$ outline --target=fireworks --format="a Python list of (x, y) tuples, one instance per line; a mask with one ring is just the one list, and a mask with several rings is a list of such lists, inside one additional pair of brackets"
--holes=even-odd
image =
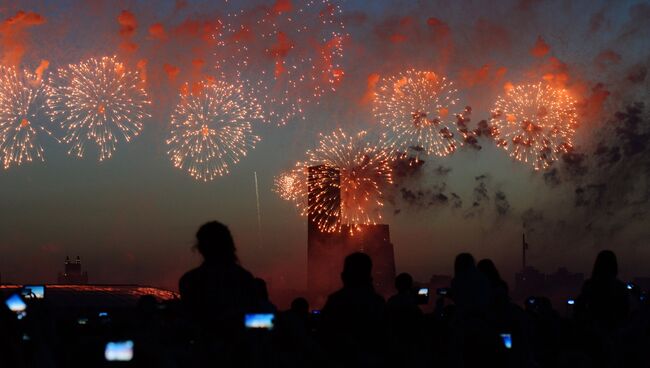
[(142, 131), (142, 121), (150, 116), (148, 112), (150, 102), (138, 72), (129, 70), (114, 57), (104, 57), (100, 59), (92, 58), (80, 63), (59, 69), (57, 75), (52, 79), (53, 93), (48, 102), (53, 111), (56, 121), (60, 123), (65, 131), (64, 142), (71, 145), (68, 153), (83, 157), (86, 144), (93, 141), (98, 147), (100, 161), (110, 158), (121, 138), (128, 142)]
[(497, 100), (492, 111), (492, 120), (497, 129), (497, 145), (511, 152), (510, 156), (520, 161), (532, 164), (535, 170), (545, 169), (558, 159), (559, 154), (567, 152), (572, 146), (572, 140), (577, 122), (576, 100), (570, 96), (566, 90), (549, 86), (542, 83), (535, 84), (519, 85), (509, 89), (504, 97)]
[(20, 71), (15, 68), (0, 66), (0, 156), (4, 169), (8, 169), (12, 164), (17, 165), (37, 159), (44, 161), (44, 151), (38, 140), (39, 132), (51, 133), (46, 127), (51, 121), (46, 104), (46, 100), (51, 91), (48, 85), (37, 76), (25, 71)]
[(356, 230), (358, 225), (369, 224), (374, 224), (381, 219), (380, 209), (383, 205), (381, 188), (388, 184), (392, 184), (392, 174), (388, 153), (377, 146), (366, 141), (366, 131), (351, 136), (339, 130), (327, 136), (321, 136), (319, 147), (307, 152), (309, 166), (320, 166), (319, 170), (313, 170), (309, 174), (310, 185), (316, 196), (308, 205), (307, 211), (311, 216), (321, 231), (328, 232), (340, 231), (341, 225), (348, 225), (351, 231)]
[(446, 78), (429, 71), (420, 71), (411, 69), (403, 73), (383, 79), (378, 86), (374, 101), (373, 112), (380, 122), (387, 130), (387, 140), (397, 150), (403, 152), (410, 148), (429, 154), (444, 156), (455, 151), (460, 142), (455, 124), (456, 120), (455, 108), (458, 103), (457, 91)]
[(306, 201), (307, 191), (307, 177), (304, 165), (299, 163), (296, 167), (291, 170), (282, 173), (274, 179), (274, 187), (273, 189), (283, 200), (292, 201), (299, 207)]
[[(228, 24), (222, 24), (222, 28), (215, 36), (217, 43), (216, 56), (218, 60), (216, 64), (217, 71), (224, 80), (239, 80), (258, 97), (266, 112), (266, 120), (282, 126), (295, 117), (303, 118), (303, 108), (311, 102), (317, 102), (322, 95), (329, 91), (334, 91), (338, 82), (343, 77), (343, 71), (338, 63), (343, 55), (344, 26), (340, 19), (341, 8), (328, 0), (312, 0), (293, 7), (264, 9), (258, 14), (250, 14), (242, 12), (230, 16)], [(247, 22), (243, 19), (258, 19), (252, 22)]]
[(175, 167), (186, 170), (194, 179), (208, 181), (228, 173), (230, 165), (238, 162), (241, 156), (245, 156), (249, 148), (253, 148), (260, 138), (252, 134), (251, 121), (262, 118), (261, 108), (257, 102), (245, 94), (241, 86), (234, 86), (221, 81), (201, 83), (190, 91), (187, 84), (180, 96), (180, 102), (172, 113), (170, 137), (166, 141), (171, 147), (168, 153)]

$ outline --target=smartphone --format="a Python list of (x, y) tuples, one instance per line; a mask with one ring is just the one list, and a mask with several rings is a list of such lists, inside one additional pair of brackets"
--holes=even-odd
[(123, 341), (113, 341), (106, 344), (104, 352), (104, 356), (106, 361), (132, 361), (134, 353), (133, 352), (134, 344), (132, 340), (125, 340)]
[(261, 314), (245, 314), (245, 327), (248, 329), (259, 329), (272, 330), (274, 326), (274, 320), (275, 316), (271, 313), (265, 313)]
[(448, 295), (449, 291), (449, 289), (447, 288), (438, 288), (436, 291), (437, 295), (441, 296), (445, 296)]
[(571, 298), (567, 300), (567, 304), (569, 305), (573, 305), (575, 304), (575, 300)]
[(419, 288), (417, 292), (416, 298), (417, 304), (427, 304), (429, 300), (429, 288), (424, 287), (426, 288)]
[(44, 299), (45, 295), (45, 286), (43, 285), (25, 285), (22, 289), (22, 295), (27, 299)]
[(535, 305), (536, 303), (536, 298), (534, 297), (529, 297), (526, 301), (527, 304), (530, 305)]
[(626, 285), (627, 289), (629, 290), (633, 290), (635, 288), (635, 284), (632, 282), (628, 282)]
[(511, 349), (512, 347), (512, 339), (511, 334), (507, 333), (501, 333), (500, 336), (502, 340), (503, 344), (506, 349)]
[(320, 315), (321, 311), (319, 310), (312, 310), (311, 313), (313, 315)]
[(5, 302), (6, 306), (13, 312), (17, 315), (18, 319), (25, 318), (26, 314), (27, 305), (23, 299), (19, 294), (15, 293), (8, 297)]

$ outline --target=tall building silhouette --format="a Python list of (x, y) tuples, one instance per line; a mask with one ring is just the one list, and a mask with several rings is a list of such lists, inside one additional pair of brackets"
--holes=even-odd
[(66, 255), (66, 259), (64, 263), (64, 271), (58, 273), (58, 284), (73, 285), (83, 285), (88, 283), (88, 274), (86, 271), (82, 271), (81, 265), (81, 261), (78, 255), (74, 261), (71, 261)]
[[(321, 231), (311, 210), (308, 219), (308, 287), (311, 294), (317, 296), (325, 296), (342, 286), (340, 276), (344, 259), (348, 254), (358, 251), (364, 252), (372, 258), (373, 264), (373, 282), (378, 292), (386, 294), (392, 291), (395, 274), (395, 267), (393, 246), (390, 240), (389, 226), (385, 224), (369, 225), (355, 225), (355, 232), (351, 232), (349, 226), (338, 223), (341, 214), (340, 175), (339, 169), (325, 166), (313, 166), (308, 169), (308, 205), (312, 208), (316, 206), (325, 206), (337, 216), (329, 216), (326, 227), (335, 226), (340, 227), (341, 231), (333, 232)], [(329, 177), (331, 185), (324, 187), (318, 185), (319, 178), (325, 175)]]

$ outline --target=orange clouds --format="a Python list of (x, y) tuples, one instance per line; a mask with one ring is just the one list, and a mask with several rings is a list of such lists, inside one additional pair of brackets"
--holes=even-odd
[(460, 71), (460, 81), (463, 86), (468, 87), (472, 87), (481, 84), (491, 84), (499, 82), (504, 76), (508, 69), (504, 67), (497, 67), (491, 64), (485, 64), (477, 68), (471, 67), (462, 68)]
[(0, 51), (2, 54), (2, 63), (6, 65), (19, 65), (22, 58), (27, 49), (28, 45), (25, 33), (27, 28), (45, 23), (45, 18), (39, 14), (32, 12), (27, 12), (20, 10), (14, 16), (7, 18), (4, 22), (0, 23)]
[(132, 41), (132, 37), (133, 37), (137, 28), (137, 21), (134, 14), (128, 10), (124, 10), (117, 16), (117, 21), (120, 26), (119, 34), (123, 39), (122, 43), (120, 44), (120, 48), (126, 52), (131, 53), (137, 50), (138, 45)]
[(176, 78), (180, 72), (180, 68), (176, 66), (169, 64), (164, 64), (163, 67), (164, 70), (167, 75), (168, 79), (173, 82)]
[(361, 104), (366, 104), (371, 102), (374, 100), (375, 92), (376, 85), (377, 85), (380, 79), (380, 75), (377, 73), (371, 73), (367, 78), (367, 86), (366, 91), (364, 95), (361, 100)]
[(530, 51), (531, 54), (535, 57), (536, 57), (540, 58), (545, 56), (550, 51), (550, 47), (544, 40), (541, 36), (538, 36), (536, 42), (534, 46)]
[(276, 2), (273, 7), (272, 10), (274, 14), (279, 14), (289, 12), (293, 10), (293, 6), (290, 0), (276, 0)]
[(167, 38), (167, 34), (164, 27), (161, 23), (156, 23), (152, 25), (148, 28), (149, 34), (153, 39), (162, 40), (166, 40)]

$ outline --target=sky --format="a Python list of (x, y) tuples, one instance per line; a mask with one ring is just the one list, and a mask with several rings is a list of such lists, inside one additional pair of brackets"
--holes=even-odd
[[(222, 24), (252, 24), (268, 11), (277, 12), (278, 20), (288, 16), (310, 29), (305, 37), (292, 40), (297, 50), (313, 53), (321, 49), (307, 40), (332, 33), (332, 27), (315, 22), (325, 5), (319, 0), (305, 13), (294, 16), (302, 1), (0, 1), (0, 61), (4, 64), (34, 71), (47, 60), (44, 76), (91, 57), (115, 56), (128, 67), (146, 75), (145, 87), (152, 101), (151, 117), (143, 121), (142, 133), (130, 142), (120, 142), (112, 157), (99, 163), (97, 150), (91, 147), (83, 158), (67, 155), (68, 147), (45, 135), (42, 139), (46, 162), (31, 162), (0, 171), (0, 271), (3, 282), (54, 282), (66, 256), (80, 256), (92, 283), (137, 283), (176, 289), (178, 277), (201, 261), (192, 248), (195, 231), (204, 221), (219, 220), (232, 229), (242, 264), (277, 287), (304, 288), (306, 269), (306, 221), (292, 203), (283, 200), (272, 191), (274, 177), (304, 160), (306, 151), (317, 146), (320, 136), (340, 128), (350, 132), (365, 130), (374, 135), (382, 129), (373, 113), (373, 94), (383, 79), (411, 68), (432, 71), (455, 82), (462, 106), (472, 106), (470, 129), (489, 117), (491, 107), (510, 85), (545, 82), (567, 90), (579, 103), (574, 149), (544, 171), (514, 160), (488, 137), (479, 137), (476, 145), (466, 145), (447, 157), (423, 156), (424, 165), (395, 177), (395, 184), (383, 189), (383, 221), (390, 225), (398, 272), (407, 271), (423, 282), (433, 274), (451, 274), (454, 254), (464, 251), (493, 259), (508, 281), (520, 266), (521, 234), (525, 231), (530, 246), (528, 263), (548, 273), (561, 265), (588, 274), (598, 250), (616, 250), (623, 278), (647, 274), (650, 197), (650, 120), (648, 109), (650, 50), (650, 2), (644, 1), (400, 1), (330, 1), (342, 9), (335, 19), (343, 25), (342, 56), (334, 61), (343, 72), (328, 91), (304, 106), (303, 113), (282, 124), (255, 122), (252, 129), (262, 140), (225, 175), (204, 183), (173, 166), (167, 152), (171, 113), (180, 99), (184, 84), (223, 77), (228, 84), (238, 80), (220, 75), (214, 65), (223, 57), (213, 36)], [(254, 58), (246, 76), (268, 82), (276, 60)], [(266, 47), (257, 35), (244, 40), (251, 49)], [(261, 227), (259, 231), (254, 174), (258, 177)], [(291, 92), (292, 100), (311, 94), (299, 89)]]

